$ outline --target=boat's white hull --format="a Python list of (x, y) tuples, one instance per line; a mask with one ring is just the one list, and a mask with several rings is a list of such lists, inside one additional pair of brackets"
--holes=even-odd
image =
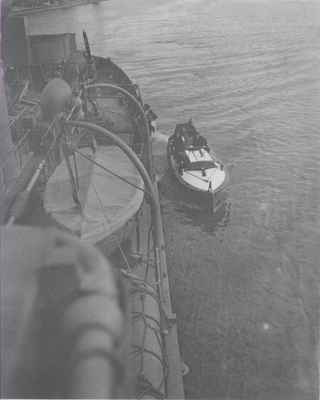
[(182, 173), (181, 178), (185, 183), (187, 185), (197, 190), (205, 192), (210, 192), (212, 193), (218, 191), (220, 187), (224, 184), (226, 177), (225, 171), (218, 168), (211, 168), (203, 171), (195, 170), (183, 170)]
[(213, 168), (209, 168), (201, 170), (184, 169), (180, 170), (178, 164), (172, 155), (168, 154), (169, 165), (175, 176), (179, 182), (187, 188), (194, 191), (204, 193), (213, 194), (222, 190), (227, 182), (228, 177), (227, 170), (223, 167), (221, 163), (216, 163), (217, 166)]

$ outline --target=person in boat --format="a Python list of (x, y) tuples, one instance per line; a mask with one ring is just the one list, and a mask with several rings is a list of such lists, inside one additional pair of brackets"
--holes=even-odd
[(204, 137), (200, 135), (198, 131), (195, 131), (193, 139), (193, 147), (198, 149), (202, 149), (203, 147), (208, 153), (209, 151), (209, 147), (207, 141)]
[(145, 114), (149, 124), (149, 127), (151, 134), (155, 132), (155, 122), (154, 122), (158, 117), (153, 111), (150, 106), (150, 105), (146, 103), (143, 107), (144, 109)]
[(185, 152), (186, 148), (186, 139), (182, 131), (180, 130), (176, 130), (174, 138), (174, 145), (173, 143), (174, 149), (175, 157), (178, 163), (178, 168), (180, 175), (187, 164), (189, 160), (188, 159)]
[(209, 148), (206, 139), (202, 136), (199, 133), (196, 129), (193, 124), (192, 118), (190, 118), (188, 122), (182, 128), (183, 133), (184, 131), (184, 136), (186, 140), (185, 145), (186, 149), (188, 149), (192, 150), (205, 148), (209, 152)]

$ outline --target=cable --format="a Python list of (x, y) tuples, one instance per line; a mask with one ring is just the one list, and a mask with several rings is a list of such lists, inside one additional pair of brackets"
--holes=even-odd
[(125, 178), (119, 175), (118, 174), (99, 163), (90, 157), (84, 154), (76, 149), (74, 149), (74, 151), (81, 155), (84, 158), (90, 161), (102, 169), (106, 172), (109, 173), (114, 176), (125, 182), (135, 188), (151, 196), (151, 195), (147, 190), (136, 185), (129, 181)]

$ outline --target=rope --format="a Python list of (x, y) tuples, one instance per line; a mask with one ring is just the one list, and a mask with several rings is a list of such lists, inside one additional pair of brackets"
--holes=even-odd
[[(146, 314), (144, 308), (144, 302), (142, 302), (142, 311), (140, 312), (133, 313), (133, 319), (143, 318), (144, 326), (143, 338), (142, 342), (145, 343), (146, 339), (147, 329), (153, 331), (157, 341), (161, 350), (161, 357), (154, 352), (143, 347), (137, 346), (132, 347), (136, 349), (131, 352), (133, 354), (142, 354), (145, 352), (151, 354), (158, 359), (162, 366), (163, 373), (163, 377), (156, 389), (149, 381), (148, 388), (143, 390), (144, 393), (155, 393), (159, 394), (161, 399), (165, 397), (160, 391), (162, 388), (168, 376), (168, 366), (167, 359), (163, 342), (161, 339), (161, 323), (151, 316)], [(121, 269), (122, 274), (134, 280), (136, 284), (143, 286), (142, 292), (153, 297), (159, 306), (159, 311), (161, 314), (162, 306), (160, 300), (154, 288), (149, 284), (133, 274)], [(92, 184), (100, 205), (104, 217), (106, 221), (108, 219), (103, 211), (102, 202), (94, 184)], [(118, 246), (129, 270), (131, 269), (127, 258), (119, 242)], [(140, 364), (140, 376), (143, 370), (143, 357), (141, 357)], [(158, 328), (152, 326), (148, 323), (148, 319), (153, 321), (158, 327)], [(142, 399), (143, 395), (138, 397)], [(146, 289), (149, 285), (149, 290)], [(139, 291), (141, 291), (140, 287)]]
[[(101, 164), (99, 163), (89, 156), (86, 155), (75, 148), (74, 147), (73, 151), (81, 156), (99, 167), (108, 173), (114, 176), (132, 186), (150, 195), (148, 191), (134, 184), (123, 177), (110, 170)], [(125, 262), (126, 265), (128, 270), (132, 270), (129, 262), (124, 251), (123, 250), (120, 241), (120, 239), (118, 239), (118, 247), (120, 251), (122, 257)], [(98, 192), (96, 189), (95, 185), (92, 183), (95, 192), (103, 215), (106, 223), (107, 221), (108, 223), (108, 219), (104, 213), (103, 204)], [(69, 119), (72, 114), (73, 110), (72, 110), (69, 115)]]
[[(154, 334), (161, 350), (161, 356), (154, 352), (148, 349), (147, 350), (143, 344), (142, 346), (134, 345), (131, 354), (136, 355), (136, 354), (142, 356), (140, 362), (140, 375), (143, 376), (143, 353), (147, 353), (152, 355), (161, 363), (163, 372), (163, 378), (156, 389), (148, 380), (148, 387), (141, 391), (140, 392), (138, 397), (141, 398), (146, 394), (159, 393), (162, 398), (166, 397), (160, 392), (162, 390), (164, 383), (167, 379), (169, 371), (168, 370), (168, 366), (167, 357), (164, 344), (161, 338), (161, 320), (159, 321), (153, 317), (145, 313), (144, 304), (142, 300), (142, 311), (138, 312), (133, 312), (133, 319), (142, 319), (144, 324), (144, 330), (142, 343), (145, 344), (145, 336), (148, 328), (154, 333)], [(163, 309), (159, 296), (154, 288), (150, 284), (133, 274), (129, 274), (122, 270), (123, 274), (134, 281), (138, 288), (132, 291), (131, 294), (142, 292), (142, 294), (151, 296), (158, 304), (160, 315)], [(154, 322), (158, 327), (151, 326), (148, 320)]]
[(42, 136), (41, 139), (41, 143), (40, 141), (41, 145), (43, 143), (45, 138), (47, 137), (54, 126), (55, 123), (59, 120), (59, 116), (56, 116), (50, 124), (46, 131)]
[[(153, 286), (152, 286), (147, 282), (135, 275), (135, 274), (127, 272), (126, 270), (122, 269), (121, 268), (121, 273), (127, 278), (132, 279), (130, 280), (136, 281), (137, 284), (140, 284), (146, 286), (146, 289), (150, 288), (153, 292), (154, 290)], [(146, 292), (149, 293), (151, 292)]]
[(28, 107), (26, 107), (22, 109), (17, 115), (13, 116), (10, 117), (12, 118), (11, 121), (9, 123), (9, 128), (11, 128), (20, 118), (26, 111), (27, 109), (28, 111)]
[[(153, 322), (160, 328), (160, 322), (155, 318), (142, 312), (133, 312), (132, 314), (134, 317), (134, 319), (139, 319), (141, 317), (146, 319), (146, 321), (149, 320)], [(155, 328), (150, 326), (150, 328), (154, 330)], [(159, 329), (156, 331), (159, 332)]]
[[(0, 165), (0, 167), (2, 170), (9, 161), (10, 161), (9, 157), (11, 154), (16, 152), (21, 147), (23, 143), (28, 137), (32, 132), (32, 130), (27, 130), (26, 134), (22, 136), (19, 140), (7, 154), (6, 158), (4, 159)], [(26, 107), (22, 109), (22, 110), (18, 115), (14, 117), (14, 119), (9, 122), (9, 128), (11, 128), (21, 117), (28, 109), (30, 108)], [(50, 129), (52, 125), (51, 123), (45, 135), (46, 136), (47, 136), (49, 128)], [(34, 108), (33, 106), (31, 110)], [(41, 142), (43, 139), (42, 137)]]
[(14, 151), (13, 149), (9, 152), (13, 152), (19, 149), (22, 145), (25, 140), (29, 135), (31, 132), (31, 130), (27, 130), (27, 131), (19, 140), (16, 145)]
[(17, 144), (13, 146), (13, 147), (7, 154), (5, 158), (0, 165), (0, 169), (3, 169), (8, 162), (10, 162), (9, 156), (13, 153), (14, 153), (20, 148), (27, 137), (31, 134), (31, 130), (28, 130), (26, 134), (21, 138), (20, 139)]
[[(106, 223), (107, 221), (108, 223), (108, 219), (103, 209), (103, 204), (98, 192), (93, 182), (92, 181), (92, 185), (96, 194), (101, 210), (102, 213)], [(118, 247), (123, 258), (127, 266), (128, 270), (132, 269), (125, 254), (121, 246), (120, 239), (118, 239)], [(106, 226), (105, 227), (106, 229)]]
[[(160, 383), (156, 389), (150, 382), (151, 389), (152, 388), (156, 390), (156, 391), (160, 391), (163, 386), (163, 385), (167, 378), (167, 368), (168, 370), (167, 362), (162, 359), (158, 354), (151, 350), (144, 347), (145, 346), (132, 345), (133, 350), (129, 354), (136, 355), (142, 355), (145, 353), (147, 353), (151, 355), (159, 361), (162, 367), (164, 373)], [(144, 376), (142, 373), (143, 369), (143, 357), (141, 357), (142, 368), (140, 368), (140, 372), (139, 375), (143, 375)], [(160, 347), (161, 349), (161, 353), (163, 357), (164, 351), (164, 346), (162, 343)], [(145, 329), (150, 328), (149, 324), (145, 324)]]
[(125, 178), (119, 175), (118, 174), (99, 163), (90, 157), (84, 154), (76, 149), (74, 149), (74, 151), (81, 155), (84, 158), (96, 165), (102, 169), (106, 172), (118, 178), (126, 183), (131, 186), (151, 196), (151, 195), (147, 190), (136, 185)]
[(140, 375), (139, 378), (138, 386), (140, 387), (140, 390), (138, 394), (138, 398), (141, 399), (145, 397), (145, 395), (148, 395), (161, 400), (166, 398), (162, 393), (156, 390), (150, 382), (144, 375)]

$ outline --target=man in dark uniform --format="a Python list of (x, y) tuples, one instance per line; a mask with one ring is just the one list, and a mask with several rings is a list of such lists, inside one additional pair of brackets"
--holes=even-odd
[(174, 149), (175, 157), (179, 165), (179, 173), (182, 173), (184, 167), (187, 161), (188, 161), (185, 153), (186, 145), (186, 141), (184, 136), (181, 131), (176, 131), (173, 145)]
[(196, 148), (203, 148), (207, 151), (209, 152), (209, 147), (206, 139), (202, 136), (196, 130), (193, 142), (193, 146)]

